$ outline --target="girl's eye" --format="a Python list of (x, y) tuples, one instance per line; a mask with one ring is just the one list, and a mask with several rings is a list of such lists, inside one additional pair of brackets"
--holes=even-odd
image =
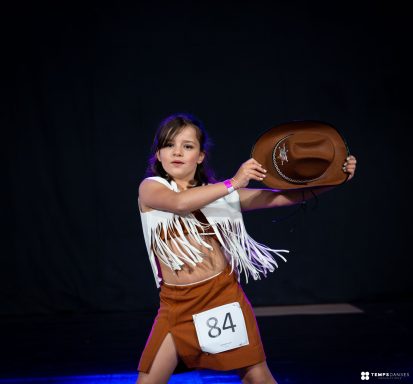
[(192, 145), (186, 145), (185, 148), (190, 149), (194, 148), (193, 147)]
[(173, 145), (173, 143), (168, 143), (164, 146), (168, 147), (172, 147)]

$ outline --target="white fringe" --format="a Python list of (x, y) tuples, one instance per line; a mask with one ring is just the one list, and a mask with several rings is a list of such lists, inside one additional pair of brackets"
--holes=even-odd
[[(151, 231), (151, 242), (155, 253), (161, 262), (168, 266), (173, 270), (181, 270), (185, 263), (193, 266), (203, 261), (204, 253), (191, 244), (184, 232), (180, 220), (188, 232), (188, 236), (198, 244), (212, 250), (212, 246), (204, 241), (197, 229), (205, 230), (212, 228), (217, 237), (225, 255), (232, 267), (231, 272), (236, 269), (238, 277), (244, 272), (247, 284), (249, 275), (255, 280), (262, 278), (261, 274), (266, 276), (268, 272), (273, 272), (278, 266), (273, 254), (279, 257), (286, 263), (287, 259), (280, 253), (289, 253), (289, 250), (275, 250), (255, 241), (246, 232), (242, 217), (229, 219), (221, 217), (219, 221), (208, 217), (209, 224), (200, 223), (193, 214), (183, 216), (174, 215), (171, 219), (163, 218), (157, 227)], [(173, 252), (168, 244), (168, 240), (172, 242), (177, 252)], [(173, 231), (179, 236), (171, 237), (167, 231)], [(159, 236), (163, 233), (164, 240)]]

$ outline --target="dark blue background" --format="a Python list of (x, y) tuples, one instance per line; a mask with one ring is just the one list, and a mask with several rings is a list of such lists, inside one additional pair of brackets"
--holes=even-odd
[(144, 244), (137, 207), (137, 190), (144, 173), (155, 130), (161, 119), (174, 112), (190, 112), (203, 120), (213, 140), (212, 164), (219, 178), (230, 178), (248, 157), (257, 136), (274, 125), (295, 119), (314, 119), (330, 122), (342, 132), (358, 162), (357, 176), (350, 182), (320, 197), (319, 205), (276, 224), (272, 221), (290, 214), (295, 208), (259, 211), (244, 214), (247, 230), (257, 240), (271, 246), (290, 250), (287, 265), (280, 261), (280, 269), (264, 281), (250, 283), (245, 289), (254, 305), (264, 305), (358, 301), (403, 300), (413, 294), (410, 253), (407, 246), (409, 222), (410, 128), (410, 20), (406, 11), (396, 3), (352, 2), (169, 2), (148, 1), (135, 5), (119, 2), (113, 4), (54, 2), (8, 5), (2, 13), (1, 125), (3, 142), (2, 232), (0, 278), (1, 314), (30, 313), (126, 311), (154, 308), (158, 302), (157, 293)]

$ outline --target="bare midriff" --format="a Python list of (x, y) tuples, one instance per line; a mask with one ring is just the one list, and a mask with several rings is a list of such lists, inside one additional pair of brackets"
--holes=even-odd
[[(219, 242), (211, 236), (205, 235), (207, 236), (203, 236), (205, 242), (212, 246), (212, 250), (205, 247), (199, 244), (194, 240), (187, 236), (188, 241), (202, 252), (202, 262), (198, 262), (195, 266), (190, 265), (184, 261), (185, 265), (182, 265), (182, 269), (174, 271), (168, 266), (159, 261), (159, 264), (161, 269), (163, 281), (168, 284), (189, 284), (198, 282), (207, 279), (216, 275), (223, 271), (228, 263), (221, 249)], [(168, 243), (171, 249), (175, 254), (179, 254), (172, 243), (169, 241)]]
[[(211, 250), (197, 242), (189, 236), (185, 236), (191, 244), (202, 252), (202, 261), (193, 266), (184, 261), (185, 264), (180, 267), (183, 269), (173, 271), (171, 268), (163, 263), (158, 258), (163, 281), (168, 284), (189, 284), (198, 282), (209, 278), (220, 273), (224, 270), (228, 263), (221, 249), (220, 243), (211, 235), (203, 235), (203, 240), (213, 248)], [(139, 206), (142, 212), (147, 212), (153, 210), (140, 202)], [(170, 248), (175, 254), (179, 254), (174, 244), (170, 241), (167, 242)]]

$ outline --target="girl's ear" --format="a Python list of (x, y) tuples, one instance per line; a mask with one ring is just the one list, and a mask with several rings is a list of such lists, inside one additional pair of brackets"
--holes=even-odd
[(156, 151), (156, 156), (159, 162), (160, 161), (161, 163), (160, 157), (159, 150)]
[(197, 163), (200, 164), (202, 163), (205, 157), (205, 152), (202, 152), (201, 150)]

